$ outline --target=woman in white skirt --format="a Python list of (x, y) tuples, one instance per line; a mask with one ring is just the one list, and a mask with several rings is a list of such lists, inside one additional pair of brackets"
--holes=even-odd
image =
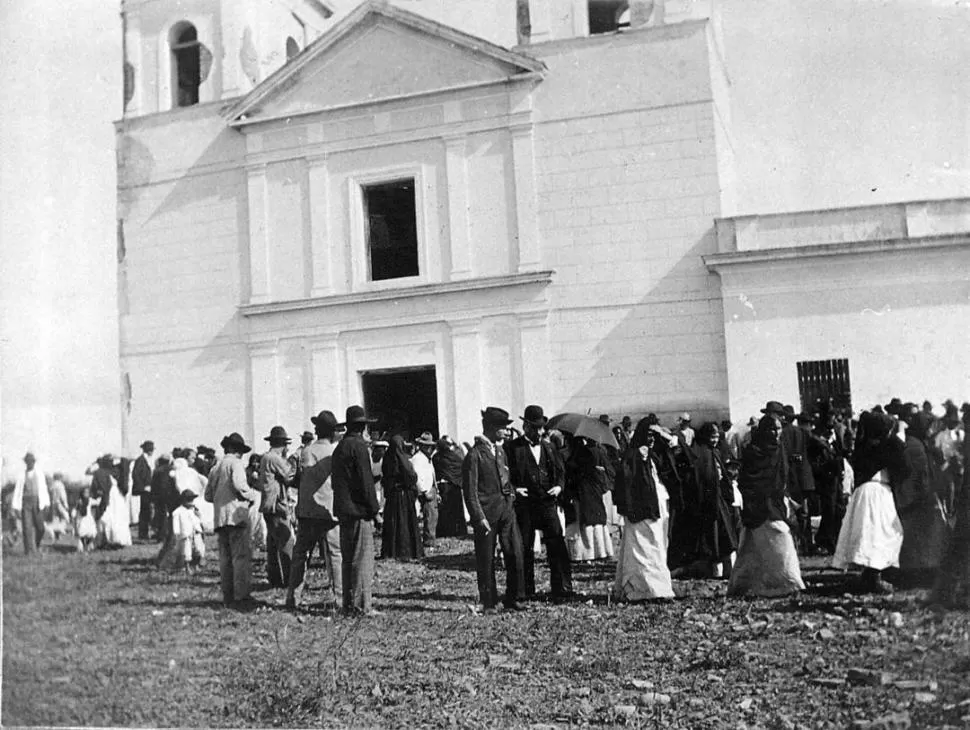
[(659, 476), (656, 453), (652, 449), (656, 435), (645, 418), (638, 424), (630, 445), (623, 456), (613, 492), (616, 506), (625, 521), (619, 552), (613, 595), (614, 599), (634, 602), (650, 600), (668, 600), (674, 597), (670, 573), (667, 564), (669, 513), (668, 509), (669, 495)]
[(833, 567), (844, 569), (851, 566), (861, 567), (864, 586), (869, 591), (880, 593), (891, 593), (894, 588), (882, 578), (882, 570), (899, 566), (899, 556), (903, 541), (903, 528), (895, 507), (891, 478), (897, 477), (905, 469), (904, 442), (896, 436), (896, 419), (884, 413), (864, 412), (860, 417), (856, 446), (852, 465), (855, 478), (855, 487), (849, 499), (832, 562)]
[(566, 463), (566, 495), (573, 507), (574, 519), (565, 526), (565, 538), (571, 561), (585, 562), (614, 556), (614, 551), (604, 497), (611, 490), (615, 474), (604, 446), (576, 436), (573, 440), (570, 456)]
[(738, 488), (743, 498), (742, 531), (737, 556), (728, 587), (728, 596), (778, 597), (790, 595), (804, 589), (797, 553), (788, 520), (787, 491), (789, 465), (784, 450), (780, 445), (781, 421), (769, 412), (760, 420), (749, 444), (742, 449)]

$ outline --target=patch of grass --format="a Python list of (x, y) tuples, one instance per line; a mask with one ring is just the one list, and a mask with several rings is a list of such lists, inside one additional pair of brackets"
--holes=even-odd
[[(902, 593), (889, 599), (843, 598), (834, 591), (791, 601), (727, 601), (722, 581), (694, 581), (677, 585), (684, 597), (667, 605), (611, 606), (604, 600), (614, 569), (610, 563), (578, 567), (574, 582), (595, 604), (531, 604), (528, 612), (480, 616), (468, 609), (478, 603), (471, 540), (443, 540), (433, 558), (413, 563), (378, 562), (375, 590), (383, 617), (345, 620), (320, 608), (322, 570), (313, 564), (306, 601), (311, 610), (295, 613), (283, 611), (283, 591), (268, 589), (260, 557), (255, 563), (257, 610), (240, 612), (221, 607), (214, 540), (209, 538), (209, 559), (201, 573), (191, 578), (155, 571), (151, 559), (158, 546), (144, 543), (122, 551), (87, 554), (49, 554), (35, 561), (10, 552), (3, 557), (3, 725), (287, 727), (394, 727), (481, 728), (547, 725), (713, 728), (755, 723), (765, 727), (842, 727), (900, 709), (910, 712), (915, 727), (959, 723), (959, 703), (970, 697), (965, 675), (970, 648), (970, 616), (958, 613), (939, 616), (919, 607), (917, 593)], [(898, 679), (936, 681), (934, 702), (916, 703), (913, 691), (888, 686), (818, 685), (813, 679), (844, 678), (849, 668), (858, 666), (890, 672)], [(660, 706), (643, 701), (644, 685), (671, 698)], [(903, 613), (903, 627), (894, 627), (887, 618), (891, 611)], [(830, 630), (835, 638), (819, 638), (820, 627)], [(542, 564), (537, 580), (549, 584)]]

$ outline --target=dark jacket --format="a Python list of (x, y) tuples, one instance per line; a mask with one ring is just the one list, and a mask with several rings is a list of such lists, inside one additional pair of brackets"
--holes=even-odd
[(764, 447), (756, 443), (751, 443), (742, 448), (738, 486), (743, 498), (742, 522), (748, 529), (755, 529), (767, 521), (788, 521), (789, 515), (786, 500), (786, 485), (790, 484), (789, 465), (786, 451), (781, 444), (773, 448)]
[(896, 471), (895, 475), (894, 494), (897, 511), (901, 513), (907, 511), (911, 508), (922, 505), (927, 499), (931, 499), (933, 494), (931, 487), (930, 464), (925, 446), (922, 441), (912, 436), (907, 436), (903, 453), (903, 466)]
[(139, 496), (150, 490), (152, 478), (152, 469), (149, 464), (146, 455), (142, 454), (135, 460), (132, 472), (132, 495)]
[(361, 434), (353, 433), (345, 436), (337, 445), (332, 456), (332, 483), (334, 495), (334, 515), (338, 521), (367, 520), (373, 519), (379, 511), (371, 465), (370, 452)]
[(508, 450), (510, 479), (514, 489), (527, 489), (530, 499), (539, 502), (546, 501), (550, 502), (555, 501), (556, 497), (550, 496), (548, 490), (557, 486), (564, 488), (564, 467), (557, 451), (548, 441), (540, 441), (540, 458), (538, 464), (533, 454), (531, 444), (525, 436), (521, 436), (510, 442)]
[[(630, 446), (624, 454), (617, 475), (613, 498), (617, 511), (631, 523), (636, 523), (645, 519), (656, 520), (660, 518), (660, 508), (656, 484), (649, 467), (649, 463), (644, 461), (638, 448)], [(659, 477), (659, 461), (656, 452), (650, 450), (649, 458), (657, 469)]]
[(500, 445), (492, 445), (484, 436), (477, 436), (462, 465), (462, 487), (466, 504), (473, 523), (477, 525), (484, 519), (493, 522), (510, 508), (513, 500), (513, 493), (504, 451)]
[(788, 487), (790, 496), (795, 500), (800, 502), (804, 497), (806, 493), (815, 491), (815, 485), (808, 450), (808, 441), (810, 434), (800, 426), (788, 424), (783, 427), (780, 437), (781, 442), (787, 456), (789, 464), (789, 482)]
[(92, 481), (90, 489), (90, 494), (92, 499), (100, 499), (95, 516), (97, 518), (104, 514), (109, 503), (112, 474), (110, 470), (104, 467), (99, 467), (92, 476)]

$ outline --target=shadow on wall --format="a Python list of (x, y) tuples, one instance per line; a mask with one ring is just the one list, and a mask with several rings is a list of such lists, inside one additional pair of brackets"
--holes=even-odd
[[(680, 255), (672, 267), (646, 291), (639, 290), (635, 279), (630, 285), (628, 297), (616, 284), (603, 284), (601, 301), (573, 302), (562, 299), (569, 291), (559, 287), (556, 306), (559, 327), (571, 330), (570, 323), (578, 323), (580, 335), (553, 345), (553, 360), (558, 362), (563, 411), (609, 413), (615, 422), (624, 415), (639, 416), (655, 412), (665, 425), (685, 410), (691, 412), (694, 423), (728, 417), (727, 368), (724, 341), (724, 324), (719, 277), (707, 271), (701, 256), (717, 251), (713, 225)], [(669, 260), (656, 262), (632, 257), (628, 264), (617, 260), (615, 269), (638, 275), (641, 281), (650, 282), (658, 266), (669, 266)], [(618, 308), (628, 310), (618, 322), (611, 315), (614, 300), (635, 302)], [(595, 331), (595, 322), (603, 318), (610, 319), (602, 336)], [(626, 245), (628, 251), (649, 243), (640, 241)], [(581, 330), (592, 323), (593, 329), (585, 339)], [(589, 370), (589, 359), (596, 362)]]
[[(197, 353), (188, 368), (209, 370), (208, 378), (245, 382), (242, 371), (248, 371), (244, 341), (246, 322), (237, 312), (238, 305), (249, 298), (248, 206), (245, 168), (241, 165), (245, 148), (240, 134), (231, 128), (217, 131), (201, 153), (176, 180), (170, 181), (162, 164), (139, 134), (149, 140), (154, 133), (150, 120), (140, 120), (137, 131), (119, 135), (119, 167), (124, 169), (119, 229), (123, 232), (128, 262), (119, 250), (120, 287), (119, 300), (131, 304), (121, 311), (124, 338), (125, 315), (146, 313), (153, 329), (149, 358), (155, 353)], [(193, 398), (189, 389), (178, 388), (181, 379), (162, 378), (145, 366), (131, 371), (133, 400), (151, 394), (153, 413), (166, 422), (192, 424), (207, 423), (211, 404)], [(128, 268), (137, 253), (146, 254), (140, 266), (165, 268), (154, 282), (145, 279), (155, 273), (142, 268), (137, 274), (144, 289), (139, 291)], [(194, 126), (188, 115), (184, 135), (205, 133)], [(168, 191), (157, 203), (149, 196), (160, 188)], [(226, 313), (222, 322), (213, 321), (214, 312)], [(139, 246), (156, 248), (149, 257)], [(240, 410), (244, 409), (245, 394), (239, 393)], [(158, 385), (167, 383), (171, 392), (161, 391)], [(159, 318), (166, 322), (168, 327), (157, 327)], [(231, 424), (211, 424), (214, 430)], [(238, 430), (242, 424), (232, 424), (231, 430)], [(127, 327), (139, 326), (136, 320)], [(133, 356), (123, 350), (123, 357)]]

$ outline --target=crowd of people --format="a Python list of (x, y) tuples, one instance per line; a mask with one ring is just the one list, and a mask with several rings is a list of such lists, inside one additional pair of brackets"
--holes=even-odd
[[(805, 589), (798, 555), (829, 555), (832, 568), (861, 568), (861, 589), (881, 593), (936, 581), (954, 528), (968, 515), (970, 405), (947, 402), (940, 418), (928, 402), (920, 406), (897, 399), (854, 416), (824, 400), (805, 413), (773, 400), (744, 424), (705, 422), (695, 430), (686, 412), (668, 430), (650, 413), (636, 423), (627, 415), (615, 427), (605, 414), (581, 435), (549, 420), (539, 405), (529, 405), (517, 420), (494, 405), (481, 411), (481, 433), (468, 443), (426, 431), (410, 440), (408, 432), (369, 433), (375, 422), (360, 406), (349, 406), (342, 423), (327, 409), (314, 416), (297, 449), (282, 425), (271, 428), (260, 455), (236, 432), (221, 440), (224, 457), (203, 445), (156, 456), (154, 442), (145, 441), (135, 461), (102, 456), (72, 510), (59, 473), (49, 485), (33, 454), (27, 454), (10, 502), (28, 553), (36, 552), (47, 524), (74, 535), (80, 550), (131, 545), (133, 524), (140, 540), (159, 540), (158, 566), (194, 572), (205, 558), (204, 533), (217, 534), (222, 596), (227, 605), (251, 603), (253, 549), (265, 551), (269, 585), (285, 591), (286, 607), (300, 607), (311, 557), (317, 551), (324, 564), (325, 601), (352, 614), (373, 615), (374, 531), (380, 531), (382, 560), (418, 560), (437, 549), (437, 538), (473, 535), (479, 595), (483, 611), (514, 610), (544, 595), (536, 585), (536, 552), (544, 550), (550, 576), (549, 599), (561, 603), (575, 598), (571, 567), (578, 562), (616, 560), (612, 597), (619, 601), (670, 600), (674, 579), (725, 578), (729, 596), (785, 596)], [(499, 600), (495, 570), (500, 560), (506, 573), (504, 596)]]

